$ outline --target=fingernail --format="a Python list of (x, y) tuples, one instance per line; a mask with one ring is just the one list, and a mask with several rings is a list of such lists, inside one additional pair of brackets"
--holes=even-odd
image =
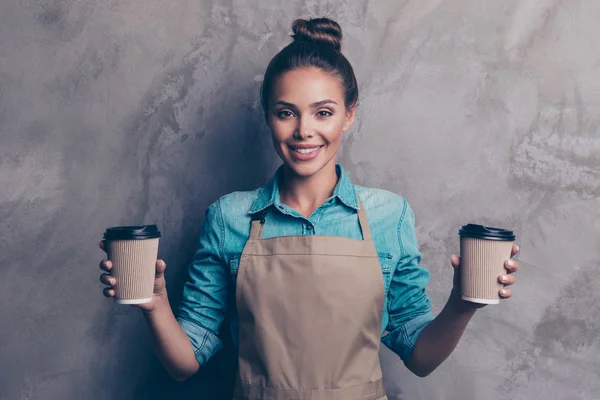
[(501, 289), (501, 293), (502, 295), (506, 295), (507, 293), (506, 289)]
[(518, 252), (520, 248), (518, 247), (520, 246), (516, 245), (517, 251)]
[(502, 275), (501, 277), (501, 281), (504, 282), (506, 282), (508, 278), (506, 275)]
[(508, 260), (507, 264), (510, 266), (513, 266), (514, 262), (512, 260)]

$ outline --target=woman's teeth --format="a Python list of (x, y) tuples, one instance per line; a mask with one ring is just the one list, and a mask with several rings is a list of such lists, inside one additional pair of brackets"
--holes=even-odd
[(298, 149), (293, 149), (293, 151), (303, 154), (308, 154), (313, 152), (319, 149), (321, 147), (319, 146), (317, 147), (312, 148)]

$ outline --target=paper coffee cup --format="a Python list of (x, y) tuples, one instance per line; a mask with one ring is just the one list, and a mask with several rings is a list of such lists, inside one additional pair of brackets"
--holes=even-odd
[(144, 225), (142, 226), (124, 226), (108, 228), (104, 235), (108, 258), (112, 263), (111, 275), (116, 278), (115, 291), (115, 302), (122, 304), (142, 304), (152, 301), (155, 276), (155, 267), (158, 254), (159, 239), (161, 235), (156, 225)]
[(460, 240), (461, 274), (461, 296), (463, 300), (484, 304), (498, 304), (500, 299), (499, 291), (504, 285), (499, 282), (498, 276), (506, 273), (504, 262), (510, 258), (515, 237), (513, 232), (505, 229), (488, 227), (475, 224), (468, 224), (461, 227), (459, 231)]

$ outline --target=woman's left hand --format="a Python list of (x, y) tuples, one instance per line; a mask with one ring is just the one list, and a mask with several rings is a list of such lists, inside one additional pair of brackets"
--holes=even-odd
[[(499, 276), (498, 277), (498, 281), (506, 286), (499, 290), (499, 296), (505, 299), (511, 297), (512, 293), (511, 289), (507, 288), (506, 287), (514, 284), (516, 279), (513, 273), (518, 270), (518, 265), (517, 261), (511, 259), (519, 252), (519, 247), (514, 243), (512, 247), (510, 259), (504, 262), (504, 266), (507, 272)], [(453, 295), (459, 299), (460, 299), (460, 257), (456, 255), (452, 255), (451, 262), (454, 269), (454, 282)], [(472, 303), (461, 299), (462, 303), (467, 304), (471, 308), (475, 309), (484, 307), (485, 304)]]

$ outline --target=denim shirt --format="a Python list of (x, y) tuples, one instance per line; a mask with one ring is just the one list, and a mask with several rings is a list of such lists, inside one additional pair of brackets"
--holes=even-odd
[(430, 278), (429, 271), (419, 265), (421, 257), (415, 236), (414, 215), (408, 203), (403, 197), (384, 190), (362, 187), (353, 184), (340, 164), (335, 167), (339, 178), (332, 195), (308, 219), (292, 208), (280, 202), (278, 182), (282, 173), (281, 166), (268, 184), (253, 191), (235, 192), (225, 195), (208, 207), (193, 260), (189, 267), (189, 276), (178, 312), (177, 320), (190, 339), (198, 362), (202, 366), (223, 346), (218, 334), (222, 322), (228, 318), (233, 344), (238, 347), (238, 324), (235, 301), (235, 289), (240, 257), (250, 233), (252, 215), (263, 210), (267, 212), (263, 238), (293, 235), (341, 236), (361, 240), (362, 235), (356, 211), (359, 207), (358, 198), (362, 200), (380, 262), (386, 292), (382, 320), (383, 343), (405, 360), (411, 355), (421, 330), (433, 319), (425, 288)]

